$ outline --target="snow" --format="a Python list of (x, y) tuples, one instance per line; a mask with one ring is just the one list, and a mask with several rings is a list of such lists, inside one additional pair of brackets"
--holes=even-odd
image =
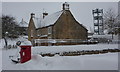
[(7, 56), (12, 55), (14, 55), (13, 51), (14, 53), (15, 49), (13, 50), (6, 50), (8, 51), (4, 50), (3, 53), (3, 65), (2, 69), (7, 70), (116, 70), (118, 69), (117, 65), (118, 67), (118, 54), (116, 53), (111, 53), (96, 55), (92, 55), (76, 56), (61, 56), (57, 55), (53, 57), (41, 57), (41, 56), (37, 54), (32, 55), (32, 59), (29, 61), (25, 63), (21, 64), (16, 64), (12, 63), (9, 57)]
[[(40, 55), (38, 54), (43, 53), (54, 53), (61, 52), (59, 53), (73, 51), (90, 50), (95, 50), (110, 49), (118, 48), (118, 44), (97, 44), (91, 45), (91, 44), (89, 45), (76, 45), (60, 46), (40, 46), (32, 47), (32, 59), (29, 61), (25, 63), (21, 64), (15, 64), (11, 61), (10, 56), (16, 56), (18, 53), (17, 49), (14, 48), (10, 49), (0, 49), (0, 58), (1, 56), (0, 63), (1, 61), (2, 65), (0, 65), (0, 70), (2, 66), (2, 70), (118, 70), (118, 53), (110, 53), (90, 55), (71, 56), (62, 56), (56, 55), (52, 57), (48, 57), (48, 56), (43, 57)], [(19, 38), (14, 40), (8, 39), (9, 44), (15, 44), (17, 40), (18, 41), (20, 40), (27, 41), (26, 37), (21, 37)], [(1, 42), (5, 40), (1, 39), (0, 41), (1, 41), (0, 45), (5, 42)], [(28, 45), (29, 43), (28, 41), (28, 43), (26, 42)]]
[(2, 51), (0, 47), (0, 71), (2, 71)]
[(58, 19), (63, 12), (64, 11), (59, 11), (50, 15), (44, 17), (46, 18), (42, 19), (40, 16), (40, 18), (34, 17), (36, 18), (33, 18), (34, 23), (36, 28), (39, 28), (49, 26), (54, 24)]
[[(58, 43), (56, 42), (60, 43), (58, 42), (62, 43), (67, 42), (67, 41), (56, 39), (35, 39), (35, 41), (34, 39), (35, 43)], [(47, 35), (42, 35), (42, 37), (45, 37), (49, 35)]]
[(4, 44), (4, 39), (0, 39), (0, 51), (3, 47), (4, 49), (5, 42)]
[(104, 31), (104, 34), (108, 34), (108, 30), (106, 28)]
[(28, 27), (28, 23), (26, 22), (22, 19), (22, 20), (19, 24), (20, 27)]
[(107, 35), (109, 34), (103, 35), (98, 35), (94, 34), (93, 37), (94, 38), (103, 38), (112, 39), (112, 35), (111, 34)]
[[(20, 36), (19, 38), (13, 39), (7, 38), (7, 41), (8, 45), (12, 45), (10, 46), (15, 45), (16, 45), (16, 42), (20, 41), (24, 41), (24, 40), (28, 41), (27, 38), (27, 36)], [(0, 39), (0, 49), (4, 48), (5, 44), (5, 43), (4, 39)]]
[(34, 17), (36, 18), (32, 18), (34, 22), (36, 28), (42, 27), (41, 26), (41, 22), (42, 18), (40, 18)]
[(32, 46), (32, 43), (30, 41), (26, 40), (22, 41), (21, 40), (21, 45), (28, 45)]
[(48, 37), (48, 35), (42, 35), (39, 37)]
[[(48, 70), (108, 70), (106, 69), (111, 70), (111, 69), (115, 70), (113, 69), (117, 70), (117, 64), (114, 62), (117, 62), (116, 58), (117, 54), (107, 54), (105, 55), (98, 55), (88, 56), (90, 55), (82, 56), (78, 56), (72, 57), (74, 56), (70, 57), (66, 56), (67, 57), (62, 57), (57, 55), (53, 57), (44, 57), (44, 58), (40, 56), (38, 56), (36, 58), (38, 57), (38, 60), (41, 60), (39, 61), (37, 61), (38, 68), (35, 68), (39, 70), (39, 69)], [(34, 65), (35, 60), (32, 60), (28, 63), (33, 62)], [(115, 59), (111, 59), (111, 57), (113, 58)], [(109, 59), (111, 60), (108, 60)]]
[(56, 22), (63, 12), (63, 10), (61, 11), (59, 11), (53, 14), (46, 16), (45, 17), (41, 23), (42, 26), (40, 27), (44, 27), (44, 25), (47, 26), (54, 24)]
[[(0, 39), (0, 72), (2, 69), (2, 62), (4, 59), (2, 61), (2, 58), (4, 58), (4, 55), (2, 55), (7, 53), (3, 53), (1, 52), (5, 50), (3, 49), (5, 45), (4, 39)], [(25, 36), (15, 39), (11, 39), (7, 38), (8, 45), (16, 45), (17, 40), (18, 41), (22, 41), (21, 40), (25, 41), (27, 37)], [(15, 53), (18, 54), (15, 52), (17, 51), (13, 52), (15, 51), (11, 52), (9, 55), (5, 56), (8, 57), (11, 53)], [(31, 43), (26, 43), (29, 44)]]
[[(56, 12), (50, 15), (45, 16), (45, 18), (43, 18), (40, 16), (41, 17), (36, 17), (32, 18), (34, 22), (36, 28), (40, 28), (45, 27), (52, 25), (56, 24), (55, 23), (59, 18), (65, 10), (61, 10), (61, 11)], [(80, 25), (87, 29), (87, 27), (81, 24)]]
[(93, 45), (72, 45), (68, 46), (70, 45), (66, 46), (40, 46), (32, 47), (32, 53), (36, 54), (47, 53), (55, 53), (62, 52), (60, 53), (64, 52), (75, 51), (90, 50), (97, 50), (110, 49), (117, 49), (118, 48), (118, 44), (95, 44)]
[(72, 51), (81, 50), (96, 49), (96, 50), (100, 49), (109, 48), (116, 48), (119, 46), (116, 44), (99, 44), (95, 45), (82, 45), (66, 46), (46, 46), (32, 47), (32, 59), (29, 61), (25, 63), (21, 64), (15, 64), (10, 60), (9, 56), (13, 56), (17, 54), (17, 49), (2, 50), (2, 54), (3, 58), (2, 57), (3, 62), (2, 69), (7, 70), (117, 70), (118, 68), (118, 53), (109, 53), (103, 54), (89, 55), (73, 56), (62, 56), (56, 55), (52, 57), (46, 57), (48, 56), (43, 57), (38, 54), (41, 52), (43, 53), (48, 52), (52, 53), (59, 52)]
[(2, 71), (2, 47), (4, 47), (3, 44), (3, 39), (0, 39), (0, 71)]

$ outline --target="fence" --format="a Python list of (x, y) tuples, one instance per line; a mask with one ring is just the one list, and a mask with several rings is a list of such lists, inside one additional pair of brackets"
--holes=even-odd
[(33, 39), (32, 42), (33, 46), (47, 46), (60, 45), (71, 45), (84, 44), (94, 44), (99, 43), (97, 41), (89, 40), (88, 42), (88, 40), (74, 39)]

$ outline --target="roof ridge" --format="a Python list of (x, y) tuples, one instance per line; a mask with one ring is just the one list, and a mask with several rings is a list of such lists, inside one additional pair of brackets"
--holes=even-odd
[[(59, 11), (58, 11), (49, 15), (45, 16), (44, 20), (43, 18), (38, 18), (40, 19), (40, 23), (36, 25), (37, 27), (35, 28), (40, 28), (52, 25), (56, 22), (63, 12), (63, 10)], [(36, 19), (36, 18), (35, 17), (35, 19)]]
[(55, 12), (49, 15), (49, 14), (46, 16), (45, 17), (43, 20), (47, 17), (58, 13), (64, 11), (62, 10)]

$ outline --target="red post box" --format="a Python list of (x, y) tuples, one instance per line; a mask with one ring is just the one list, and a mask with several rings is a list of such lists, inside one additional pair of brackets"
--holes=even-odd
[(20, 48), (21, 46), (20, 55), (20, 63), (24, 63), (30, 60), (31, 58), (31, 46), (29, 45), (21, 45)]

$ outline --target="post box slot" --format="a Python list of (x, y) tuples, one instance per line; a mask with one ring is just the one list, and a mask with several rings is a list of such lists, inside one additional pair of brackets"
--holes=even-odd
[(27, 48), (23, 48), (21, 49), (25, 49)]

